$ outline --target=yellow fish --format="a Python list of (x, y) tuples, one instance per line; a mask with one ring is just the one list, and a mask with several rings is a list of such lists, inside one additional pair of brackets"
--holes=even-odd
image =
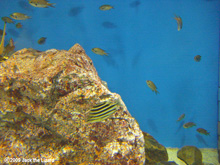
[(11, 38), (9, 42), (10, 43), (6, 45), (4, 50), (4, 54), (7, 55), (11, 52), (14, 51), (15, 47), (13, 39)]
[(110, 5), (103, 5), (98, 8), (103, 11), (104, 11), (112, 9), (114, 9), (114, 7)]
[(11, 47), (15, 46), (14, 43), (13, 39), (12, 38), (9, 40), (9, 44)]
[(157, 94), (158, 93), (160, 93), (157, 91), (157, 87), (156, 86), (152, 81), (148, 80), (146, 82), (148, 86), (151, 90)]
[(117, 111), (120, 105), (120, 103), (118, 99), (116, 102), (107, 101), (101, 102), (92, 107), (92, 108), (89, 113), (89, 115), (87, 121), (88, 123), (99, 122), (110, 117), (111, 115)]
[(46, 37), (42, 37), (38, 40), (38, 44), (42, 45), (43, 44), (46, 42)]
[(196, 124), (192, 122), (188, 122), (184, 124), (183, 127), (184, 128), (188, 129), (186, 128), (192, 128), (190, 127), (196, 126)]
[(183, 120), (185, 118), (185, 114), (183, 114), (178, 118), (177, 122)]
[(175, 18), (174, 18), (177, 22), (178, 28), (178, 30), (179, 32), (182, 28), (182, 21), (181, 17), (175, 15)]
[(99, 48), (93, 48), (92, 51), (96, 54), (100, 55), (104, 55), (108, 56), (108, 52), (107, 54), (103, 49)]
[(7, 23), (14, 23), (14, 22), (11, 18), (7, 17), (2, 17), (2, 20)]
[(9, 16), (12, 18), (16, 20), (24, 20), (32, 18), (31, 17), (25, 14), (21, 13), (13, 13)]
[(210, 133), (206, 130), (202, 128), (198, 128), (197, 131), (198, 132), (201, 134), (208, 135), (210, 135)]
[(16, 28), (22, 28), (22, 24), (21, 23), (17, 23), (16, 26)]
[(53, 7), (55, 6), (52, 6), (56, 4), (54, 3), (48, 3), (48, 1), (46, 0), (29, 0), (29, 4), (35, 7), (43, 8), (47, 8), (48, 6)]
[(201, 60), (201, 56), (200, 55), (196, 55), (194, 58), (194, 59), (196, 62), (200, 62)]
[(6, 27), (6, 23), (5, 21), (3, 32), (3, 34), (0, 46), (0, 55), (3, 53), (4, 49), (4, 43), (5, 35)]

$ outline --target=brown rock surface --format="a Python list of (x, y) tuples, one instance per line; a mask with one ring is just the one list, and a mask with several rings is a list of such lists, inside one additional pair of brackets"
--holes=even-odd
[(185, 146), (181, 148), (177, 153), (177, 157), (185, 162), (186, 164), (190, 165), (194, 164), (192, 165), (202, 165), (202, 154), (201, 152), (197, 147), (193, 146)]
[[(76, 44), (69, 51), (52, 49), (44, 52), (40, 52), (32, 49), (23, 49), (14, 53), (8, 60), (0, 64), (0, 159), (0, 163), (3, 163), (6, 157), (13, 158), (25, 158), (29, 159), (33, 162), (32, 158), (41, 159), (41, 162), (46, 161), (54, 161), (54, 164), (63, 164), (69, 162), (76, 164), (104, 164), (113, 165), (120, 164), (140, 165), (144, 164), (145, 159), (144, 148), (144, 137), (135, 119), (131, 116), (123, 102), (118, 94), (111, 93), (102, 83), (91, 60), (80, 45)], [(114, 101), (119, 99), (121, 104), (116, 112), (109, 118), (100, 122), (92, 123), (87, 123), (88, 112), (93, 106), (101, 101), (110, 100)]]
[(168, 154), (166, 148), (162, 145), (157, 142), (150, 134), (143, 132), (145, 141), (145, 156), (146, 160), (145, 161), (146, 165), (155, 165), (155, 163), (158, 163), (162, 161), (168, 161)]

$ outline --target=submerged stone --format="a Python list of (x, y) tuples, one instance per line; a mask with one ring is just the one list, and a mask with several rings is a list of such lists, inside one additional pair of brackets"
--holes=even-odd
[[(43, 52), (32, 49), (23, 49), (16, 52), (7, 60), (0, 64), (0, 147), (1, 149), (0, 162), (3, 163), (4, 158), (9, 157), (30, 159), (34, 158), (36, 162), (52, 162), (56, 164), (63, 164), (67, 163), (78, 164), (124, 164), (141, 165), (145, 163), (144, 137), (135, 119), (131, 116), (121, 98), (118, 94), (110, 92), (102, 82), (97, 73), (92, 61), (86, 54), (84, 50), (80, 45), (76, 44), (69, 51), (53, 49)], [(100, 122), (88, 123), (87, 119), (90, 109), (95, 105), (106, 100), (111, 101), (120, 100), (120, 105), (117, 111), (106, 119)]]
[(162, 161), (168, 161), (168, 154), (166, 148), (162, 145), (157, 142), (158, 141), (154, 139), (150, 134), (143, 132), (144, 136), (145, 144), (145, 156), (146, 160), (145, 161), (146, 165), (152, 165), (150, 164), (155, 165), (153, 164), (158, 163)]
[(187, 164), (200, 165), (202, 165), (202, 154), (201, 152), (197, 147), (193, 146), (185, 146), (181, 148), (177, 153), (177, 157), (182, 160)]

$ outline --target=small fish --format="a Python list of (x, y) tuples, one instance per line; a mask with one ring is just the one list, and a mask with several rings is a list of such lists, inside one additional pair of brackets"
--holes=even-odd
[(194, 59), (196, 62), (200, 62), (201, 60), (201, 56), (200, 55), (196, 55), (194, 58)]
[(91, 123), (95, 122), (99, 122), (110, 117), (118, 108), (116, 107), (119, 105), (119, 101), (118, 101), (114, 103), (110, 101), (106, 101), (102, 102), (97, 104), (98, 105), (92, 106), (94, 107), (90, 110), (89, 115), (87, 121), (87, 122)]
[(202, 128), (198, 128), (196, 131), (200, 133), (200, 134), (209, 135), (211, 134), (206, 130)]
[(6, 27), (6, 23), (5, 21), (4, 26), (3, 34), (0, 46), (0, 54), (1, 56), (4, 50), (4, 45), (5, 35)]
[(185, 114), (183, 114), (178, 118), (177, 122), (183, 120), (185, 118)]
[(104, 55), (108, 56), (108, 52), (107, 54), (103, 49), (99, 48), (93, 48), (92, 51), (96, 54), (100, 55)]
[(16, 28), (22, 28), (22, 24), (21, 23), (17, 23), (16, 26)]
[[(1, 28), (0, 30), (0, 36), (4, 35), (3, 34), (3, 30)], [(6, 35), (7, 35), (6, 31), (5, 34)]]
[(11, 52), (14, 51), (15, 47), (13, 39), (11, 38), (9, 42), (5, 47), (4, 52), (5, 55), (7, 55)]
[(4, 54), (5, 55), (9, 55), (10, 52), (14, 51), (15, 47), (16, 46), (12, 46), (12, 47), (8, 44), (7, 44), (4, 49), (3, 55)]
[(48, 8), (48, 6), (56, 8), (52, 5), (57, 5), (54, 3), (48, 3), (48, 1), (46, 0), (29, 0), (29, 4), (35, 7), (44, 8)]
[(46, 37), (42, 37), (38, 40), (38, 44), (42, 45), (43, 44), (46, 42)]
[(9, 16), (12, 18), (16, 20), (24, 20), (32, 18), (31, 17), (25, 14), (21, 13), (13, 13)]
[(188, 129), (186, 128), (192, 128), (190, 127), (196, 126), (196, 124), (192, 122), (188, 122), (184, 124), (183, 127), (184, 128)]
[(157, 94), (158, 93), (160, 93), (157, 91), (157, 87), (156, 86), (152, 81), (148, 80), (146, 82), (148, 86), (151, 90)]
[(112, 9), (114, 9), (114, 7), (110, 5), (103, 5), (98, 8), (103, 11), (104, 11)]
[(9, 41), (9, 45), (12, 47), (13, 46), (15, 46), (14, 43), (13, 39), (11, 38)]
[(177, 28), (179, 32), (182, 28), (182, 21), (181, 17), (175, 15), (175, 18), (174, 18), (177, 22), (178, 28)]
[(3, 17), (1, 18), (4, 22), (9, 23), (14, 23), (14, 22), (11, 18), (7, 17)]

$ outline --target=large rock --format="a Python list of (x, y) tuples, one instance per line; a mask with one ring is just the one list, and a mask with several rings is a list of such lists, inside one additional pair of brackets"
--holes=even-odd
[[(135, 119), (131, 116), (123, 102), (118, 94), (112, 93), (103, 85), (98, 75), (91, 59), (86, 55), (84, 49), (76, 43), (69, 51), (52, 49), (44, 52), (40, 52), (32, 49), (23, 49), (14, 53), (8, 60), (0, 64), (0, 150), (1, 164), (6, 157), (13, 158), (25, 158), (32, 162), (34, 157), (39, 162), (52, 161), (57, 164), (64, 164), (68, 162), (75, 164), (95, 164), (100, 165), (104, 164), (113, 165), (120, 164), (140, 165), (144, 164), (145, 159), (144, 148), (144, 137)], [(100, 122), (88, 123), (87, 118), (90, 110), (95, 104), (107, 100), (114, 101), (118, 99), (121, 103), (118, 110), (110, 117)]]
[(158, 163), (162, 161), (168, 161), (168, 154), (166, 148), (162, 145), (157, 142), (158, 141), (154, 139), (150, 134), (143, 132), (145, 141), (145, 154), (146, 162), (145, 160), (146, 165), (155, 165), (155, 163)]
[(185, 162), (186, 164), (191, 165), (202, 165), (202, 154), (201, 152), (197, 147), (193, 146), (185, 146), (181, 148), (177, 153), (177, 157)]

